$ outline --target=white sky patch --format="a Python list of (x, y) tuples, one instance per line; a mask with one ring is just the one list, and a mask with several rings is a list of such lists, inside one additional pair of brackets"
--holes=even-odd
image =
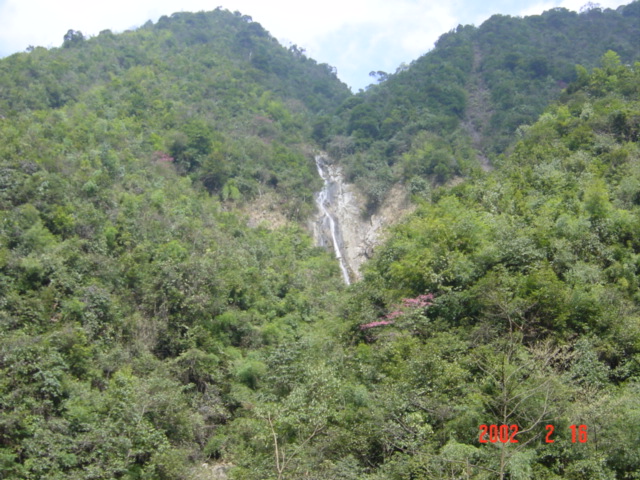
[[(156, 22), (160, 16), (182, 11), (210, 11), (219, 6), (251, 16), (286, 46), (293, 43), (305, 49), (308, 55), (320, 63), (327, 63), (337, 68), (339, 77), (355, 91), (373, 82), (368, 72), (381, 70), (393, 73), (402, 62), (409, 63), (430, 50), (439, 36), (461, 24), (478, 25), (495, 13), (523, 16), (534, 14), (559, 6), (578, 11), (588, 0), (488, 0), (481, 2), (474, 0), (395, 0), (327, 0), (302, 4), (296, 0), (151, 0), (0, 0), (0, 57), (24, 50), (29, 46), (59, 47), (65, 33), (70, 29), (82, 31), (86, 35), (96, 35), (107, 28), (117, 33), (140, 26), (150, 20)], [(629, 4), (630, 0), (604, 0), (597, 2), (604, 8), (616, 8), (620, 5)]]
[(611, 9), (615, 9), (622, 5), (631, 3), (630, 1), (626, 2), (622, 2), (615, 0), (588, 1), (582, 0), (565, 0), (561, 2), (559, 6), (565, 8), (579, 12), (583, 6), (588, 5), (586, 4), (591, 3), (594, 5), (599, 6), (603, 9), (609, 8)]
[(521, 10), (518, 15), (523, 16), (539, 14), (546, 10), (559, 7), (578, 12), (589, 3), (604, 9), (610, 8), (615, 9), (620, 6), (631, 2), (622, 2), (615, 0), (610, 0), (594, 1), (590, 2), (586, 0), (563, 0), (561, 1), (549, 1), (537, 3), (528, 6)]

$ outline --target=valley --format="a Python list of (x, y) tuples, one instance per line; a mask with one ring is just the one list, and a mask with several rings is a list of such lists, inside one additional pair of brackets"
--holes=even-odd
[(329, 65), (318, 63), (296, 47), (284, 47), (251, 17), (219, 8), (210, 12), (180, 12), (118, 35), (106, 30), (91, 39), (73, 31), (61, 48), (36, 48), (0, 60), (0, 479), (312, 479), (321, 480), (454, 479), (631, 479), (640, 476), (640, 406), (640, 14), (639, 1), (611, 10), (592, 5), (578, 13), (560, 8), (522, 18), (497, 14), (479, 26), (463, 25), (442, 35), (431, 51), (354, 95)]

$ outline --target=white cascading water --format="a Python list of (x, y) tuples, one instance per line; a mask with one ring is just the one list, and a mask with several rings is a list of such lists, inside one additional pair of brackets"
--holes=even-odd
[(345, 284), (350, 285), (350, 278), (347, 266), (342, 254), (340, 238), (339, 227), (333, 215), (327, 207), (331, 202), (331, 186), (332, 182), (326, 166), (323, 163), (323, 157), (320, 155), (316, 155), (315, 160), (318, 172), (324, 183), (322, 190), (316, 195), (316, 201), (322, 215), (320, 219), (321, 224), (328, 223), (332, 243), (335, 254), (340, 266)]

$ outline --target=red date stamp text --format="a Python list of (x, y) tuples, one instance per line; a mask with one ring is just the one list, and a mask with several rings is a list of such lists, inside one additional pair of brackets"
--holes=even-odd
[[(479, 426), (479, 442), (484, 444), (491, 443), (519, 443), (516, 437), (520, 430), (518, 425), (513, 424), (509, 425), (504, 424), (500, 425), (493, 424), (489, 425), (484, 424)], [(571, 433), (571, 443), (586, 443), (588, 439), (587, 425), (571, 425), (569, 429)], [(545, 443), (554, 443), (555, 425), (546, 425)]]

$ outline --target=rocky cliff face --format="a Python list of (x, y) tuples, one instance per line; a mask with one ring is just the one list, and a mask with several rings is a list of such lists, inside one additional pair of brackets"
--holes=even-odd
[(375, 214), (370, 216), (365, 214), (365, 200), (355, 187), (344, 180), (341, 167), (333, 162), (326, 154), (318, 154), (315, 159), (321, 176), (325, 182), (323, 190), (318, 193), (317, 201), (319, 205), (318, 211), (310, 226), (317, 245), (333, 249), (347, 274), (346, 284), (361, 277), (360, 268), (366, 259), (370, 258), (376, 246), (383, 242), (385, 229), (396, 223), (414, 208), (410, 203), (405, 191), (401, 186), (397, 185), (391, 190), (385, 201)]
[(318, 245), (332, 248), (339, 263), (345, 283), (350, 285), (352, 276), (346, 253), (347, 249), (344, 240), (343, 232), (344, 227), (340, 219), (340, 203), (349, 194), (345, 190), (341, 174), (328, 161), (328, 157), (316, 154), (315, 159), (317, 170), (324, 183), (323, 188), (316, 195), (316, 202), (318, 209), (317, 219), (314, 223), (314, 235)]

